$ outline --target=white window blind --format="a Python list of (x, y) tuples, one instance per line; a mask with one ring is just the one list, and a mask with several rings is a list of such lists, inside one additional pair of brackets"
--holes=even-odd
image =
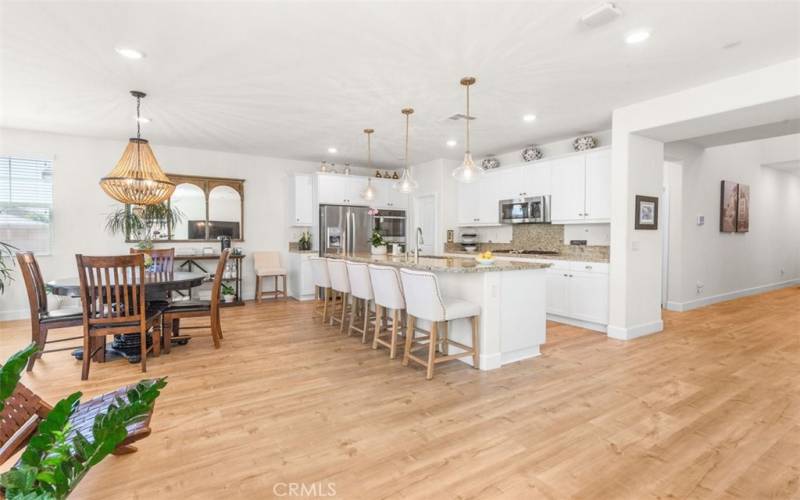
[(52, 161), (8, 156), (0, 156), (0, 241), (10, 244), (21, 250), (30, 251), (41, 254), (50, 252), (52, 199)]

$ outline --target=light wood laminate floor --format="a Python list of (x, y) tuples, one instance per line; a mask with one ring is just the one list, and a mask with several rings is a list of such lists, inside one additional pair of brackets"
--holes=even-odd
[[(659, 334), (626, 343), (576, 328), (551, 323), (543, 356), (482, 373), (457, 362), (438, 366), (434, 381), (426, 382), (421, 368), (405, 368), (388, 358), (386, 350), (375, 351), (311, 318), (312, 304), (289, 301), (223, 309), (224, 338), (222, 349), (214, 351), (210, 338), (200, 338), (148, 362), (149, 376), (169, 376), (169, 384), (156, 406), (152, 436), (140, 442), (137, 454), (109, 458), (92, 471), (76, 491), (75, 499), (267, 498), (288, 492), (290, 482), (349, 499), (390, 498), (633, 498), (798, 498), (800, 494), (800, 288), (791, 288), (683, 313), (664, 313), (666, 329)], [(24, 382), (52, 402), (78, 388), (88, 397), (139, 379), (139, 366), (121, 361), (93, 366), (88, 382), (80, 382), (80, 365), (65, 352), (46, 356)], [(0, 322), (0, 356), (5, 357), (27, 343), (27, 322)]]

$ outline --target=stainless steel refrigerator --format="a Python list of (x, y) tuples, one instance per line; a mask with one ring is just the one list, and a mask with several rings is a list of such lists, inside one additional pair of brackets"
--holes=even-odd
[(319, 238), (319, 246), (320, 256), (329, 253), (351, 255), (355, 253), (370, 253), (370, 242), (373, 226), (373, 218), (368, 213), (369, 208), (360, 206), (324, 205), (319, 205), (319, 212), (320, 229)]

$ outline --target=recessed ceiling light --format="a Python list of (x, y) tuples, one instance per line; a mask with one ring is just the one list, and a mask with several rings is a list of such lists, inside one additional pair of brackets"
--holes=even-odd
[(338, 152), (337, 148), (333, 147), (330, 147), (327, 149), (328, 153), (334, 154)]
[(134, 117), (139, 123), (145, 123), (143, 124), (149, 123), (152, 121), (148, 118), (139, 116), (138, 118)]
[(457, 141), (453, 139), (451, 139), (446, 142), (446, 145), (451, 148), (454, 147), (457, 145)]
[(650, 37), (650, 32), (646, 30), (638, 30), (627, 35), (624, 41), (628, 44), (637, 44), (642, 42), (646, 40)]
[(532, 122), (536, 120), (536, 115), (534, 114), (526, 114), (523, 116), (523, 120), (526, 122)]
[(124, 57), (137, 60), (145, 57), (144, 53), (135, 49), (123, 47), (118, 47), (114, 50), (119, 54)]

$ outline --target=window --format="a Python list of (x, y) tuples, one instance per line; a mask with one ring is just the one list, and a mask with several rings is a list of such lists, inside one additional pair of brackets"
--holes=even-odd
[(32, 159), (8, 156), (0, 156), (0, 241), (10, 244), (21, 250), (30, 251), (41, 254), (50, 252), (52, 200), (52, 160)]

